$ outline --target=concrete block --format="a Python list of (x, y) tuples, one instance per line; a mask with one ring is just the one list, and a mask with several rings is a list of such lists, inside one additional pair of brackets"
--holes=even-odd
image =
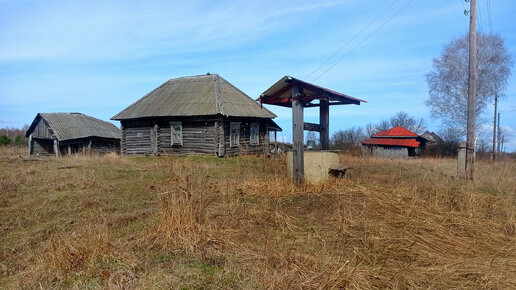
[(457, 173), (459, 177), (464, 177), (466, 174), (466, 142), (461, 142), (459, 145), (457, 163)]
[[(339, 157), (337, 153), (321, 151), (304, 151), (304, 164), (305, 180), (310, 182), (315, 183), (321, 182), (329, 178), (328, 172), (330, 168), (339, 166)], [(293, 176), (292, 159), (293, 154), (290, 150), (287, 154), (287, 168), (290, 175)]]

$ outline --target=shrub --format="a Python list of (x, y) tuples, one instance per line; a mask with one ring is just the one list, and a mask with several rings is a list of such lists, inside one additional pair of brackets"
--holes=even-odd
[(6, 135), (2, 135), (1, 137), (0, 135), (0, 146), (5, 146), (10, 144), (11, 143), (11, 139), (7, 136)]

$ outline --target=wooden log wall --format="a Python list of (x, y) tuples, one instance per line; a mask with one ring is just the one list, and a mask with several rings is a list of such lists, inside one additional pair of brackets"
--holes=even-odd
[[(92, 141), (91, 146), (91, 151), (103, 154), (114, 152), (116, 153), (120, 153), (120, 141), (118, 140), (107, 139), (101, 138), (94, 138), (90, 141)], [(89, 144), (89, 142), (84, 142), (82, 145), (84, 148), (88, 148)], [(87, 153), (87, 149), (85, 150)]]
[(163, 154), (184, 155), (197, 154), (216, 155), (218, 150), (217, 133), (215, 125), (215, 121), (194, 121), (182, 120), (182, 128), (183, 146), (171, 144), (171, 129), (169, 121), (162, 121), (158, 123), (159, 127), (159, 145), (158, 152)]
[(32, 140), (32, 155), (52, 156), (54, 155), (53, 146), (53, 140), (34, 138)]
[(149, 121), (134, 121), (128, 122), (126, 121), (122, 121), (123, 135), (123, 154), (131, 155), (138, 154), (152, 154), (151, 129), (153, 129), (153, 124)]
[(52, 139), (52, 136), (49, 129), (51, 129), (50, 128), (46, 122), (42, 119), (39, 120), (32, 133), (33, 137), (33, 138), (48, 139)]
[(379, 157), (392, 158), (407, 158), (409, 157), (408, 153), (408, 149), (405, 147), (400, 147), (394, 146), (392, 147), (374, 146), (372, 152), (373, 156)]
[[(269, 139), (266, 122), (262, 121), (255, 120), (237, 119), (230, 119), (224, 121), (224, 136), (226, 152), (226, 156), (229, 156), (243, 154), (260, 154), (268, 152), (269, 144)], [(230, 122), (241, 122), (240, 126), (240, 130), (239, 147), (230, 147)], [(260, 124), (259, 129), (259, 145), (251, 145), (250, 138), (250, 127), (252, 122), (257, 122)]]
[[(151, 155), (160, 154), (183, 155), (199, 154), (221, 156), (244, 154), (258, 154), (267, 153), (269, 148), (269, 137), (266, 120), (232, 119), (223, 119), (220, 117), (206, 118), (161, 118), (145, 120), (129, 121), (122, 121), (122, 129), (121, 152), (129, 155), (140, 154)], [(170, 121), (182, 121), (182, 129), (183, 145), (171, 145), (171, 130)], [(241, 122), (240, 133), (239, 146), (230, 148), (229, 140), (230, 136), (229, 130), (231, 121)], [(257, 122), (260, 124), (259, 131), (259, 145), (250, 145), (250, 127), (252, 122)]]

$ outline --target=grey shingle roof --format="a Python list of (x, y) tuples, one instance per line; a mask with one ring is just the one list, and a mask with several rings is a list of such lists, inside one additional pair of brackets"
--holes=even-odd
[(45, 120), (53, 131), (59, 141), (90, 137), (97, 137), (119, 139), (121, 138), (121, 130), (111, 123), (80, 113), (39, 113), (35, 119), (26, 134), (30, 135), (40, 118)]
[(177, 78), (169, 80), (111, 118), (115, 120), (133, 119), (146, 117), (185, 116), (191, 116), (214, 115), (221, 114), (225, 116), (244, 117), (273, 118), (277, 116), (262, 106), (223, 78), (216, 74), (205, 75)]

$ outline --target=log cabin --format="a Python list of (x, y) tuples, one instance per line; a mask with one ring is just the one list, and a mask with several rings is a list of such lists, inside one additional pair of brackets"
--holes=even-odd
[(25, 136), (29, 139), (28, 145), (29, 149), (29, 155), (40, 155), (55, 156), (70, 155), (76, 153), (85, 153), (96, 152), (100, 153), (119, 152), (121, 132), (115, 125), (87, 115), (79, 113), (38, 113), (27, 131)]
[(269, 132), (282, 130), (272, 119), (277, 116), (263, 107), (239, 89), (217, 74), (209, 74), (203, 75), (175, 78), (167, 81), (111, 118), (121, 122), (122, 137), (121, 142), (121, 153), (129, 155), (158, 155), (162, 154), (181, 155), (199, 154), (219, 156), (219, 157), (243, 154), (253, 154), (268, 153), (270, 149)]

